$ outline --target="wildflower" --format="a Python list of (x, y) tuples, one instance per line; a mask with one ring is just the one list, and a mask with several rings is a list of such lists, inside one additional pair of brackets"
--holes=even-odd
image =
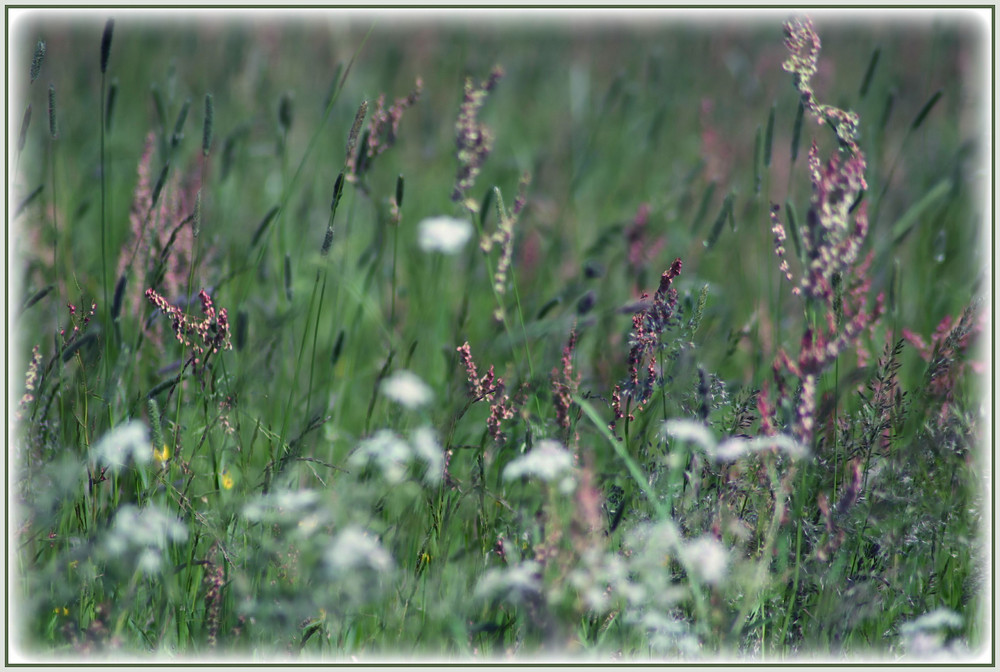
[(164, 444), (162, 449), (153, 449), (153, 459), (157, 464), (161, 466), (169, 460), (171, 456), (170, 447), (166, 444)]
[(515, 604), (522, 603), (538, 597), (542, 590), (541, 580), (542, 570), (542, 565), (535, 560), (524, 562), (501, 569), (492, 569), (482, 576), (474, 593), (476, 599), (494, 601), (505, 601)]
[(415, 456), (427, 464), (425, 480), (428, 484), (435, 485), (439, 483), (444, 473), (445, 465), (444, 456), (433, 431), (430, 427), (420, 427), (411, 434), (411, 444)]
[(429, 404), (433, 399), (433, 394), (430, 388), (414, 373), (404, 370), (395, 372), (381, 383), (380, 392), (405, 407), (412, 410)]
[(150, 287), (145, 293), (148, 300), (170, 319), (175, 336), (182, 345), (192, 351), (187, 363), (191, 363), (203, 370), (207, 364), (208, 357), (224, 349), (232, 349), (227, 310), (223, 308), (217, 311), (209, 294), (203, 288), (199, 293), (204, 319), (197, 321), (187, 315), (178, 307), (171, 304), (161, 295)]
[[(504, 480), (514, 480), (523, 476), (536, 477), (543, 481), (551, 482), (570, 473), (573, 468), (573, 455), (556, 441), (544, 439), (536, 444), (532, 450), (506, 465), (503, 474)], [(567, 482), (565, 478), (560, 484), (560, 489), (568, 489), (572, 487), (572, 481)]]
[(370, 573), (378, 576), (391, 570), (394, 564), (391, 556), (382, 547), (374, 537), (359, 527), (351, 526), (340, 532), (326, 550), (324, 557), (327, 569), (334, 578), (350, 578), (359, 573)]
[(401, 437), (390, 430), (381, 430), (361, 443), (347, 463), (354, 469), (361, 470), (374, 463), (387, 481), (394, 484), (401, 483), (406, 477), (411, 464), (417, 459), (426, 465), (425, 482), (432, 485), (439, 483), (444, 471), (444, 457), (432, 430), (428, 427), (421, 427), (414, 431), (411, 437), (412, 446)]
[(792, 437), (779, 434), (762, 436), (750, 439), (735, 436), (719, 443), (706, 426), (699, 422), (682, 419), (672, 419), (664, 423), (664, 433), (676, 440), (694, 444), (702, 450), (711, 458), (719, 462), (732, 462), (748, 454), (765, 450), (780, 449), (794, 459), (800, 459), (807, 455), (806, 449)]
[(471, 354), (471, 348), (467, 342), (457, 348), (466, 372), (470, 395), (473, 402), (485, 399), (491, 403), (491, 412), (487, 422), (487, 429), (494, 440), (499, 442), (504, 440), (505, 436), (501, 430), (502, 422), (514, 417), (514, 405), (510, 398), (505, 394), (505, 387), (503, 379), (496, 376), (492, 365), (485, 375), (479, 378), (477, 368)]
[(720, 542), (711, 536), (702, 536), (682, 546), (679, 555), (681, 561), (690, 572), (705, 583), (712, 585), (720, 583), (725, 576), (728, 564), (728, 555)]
[(295, 491), (278, 491), (259, 496), (251, 501), (243, 507), (243, 514), (248, 520), (256, 522), (268, 522), (289, 519), (299, 520), (303, 515), (315, 509), (321, 500), (318, 492), (306, 489)]
[(228, 470), (222, 472), (219, 476), (220, 485), (223, 489), (228, 490), (232, 489), (234, 485), (234, 480), (232, 476)]
[(423, 219), (418, 226), (418, 243), (421, 249), (426, 252), (439, 252), (450, 255), (460, 252), (472, 235), (472, 228), (468, 221), (445, 216)]
[(162, 560), (162, 555), (170, 543), (184, 542), (187, 538), (188, 531), (184, 524), (167, 512), (159, 508), (151, 506), (140, 509), (130, 504), (121, 508), (116, 515), (111, 532), (106, 544), (107, 550), (113, 555), (121, 555), (125, 553), (135, 553), (138, 568), (145, 573), (151, 574), (159, 571)]
[(117, 472), (131, 462), (138, 464), (147, 464), (153, 457), (153, 450), (149, 442), (148, 431), (143, 422), (133, 421), (118, 426), (105, 435), (92, 449), (92, 455), (95, 462), (104, 466), (111, 468), (113, 472)]

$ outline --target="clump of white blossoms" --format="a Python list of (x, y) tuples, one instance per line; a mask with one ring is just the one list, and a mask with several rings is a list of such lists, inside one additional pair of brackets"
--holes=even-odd
[(184, 542), (189, 535), (186, 526), (175, 517), (155, 506), (150, 506), (140, 509), (131, 505), (125, 505), (118, 511), (106, 543), (107, 550), (113, 556), (119, 557), (131, 552), (136, 554), (136, 566), (145, 573), (150, 574), (158, 572), (162, 563), (162, 555), (170, 543)]
[(411, 410), (425, 406), (434, 400), (431, 388), (420, 378), (415, 374), (406, 370), (398, 370), (381, 382), (380, 392), (394, 401)]
[(712, 536), (703, 536), (682, 545), (679, 550), (679, 557), (689, 573), (705, 583), (711, 585), (716, 585), (722, 582), (726, 575), (729, 561), (728, 555), (722, 544)]
[(447, 216), (437, 216), (422, 220), (418, 226), (418, 243), (421, 249), (426, 252), (440, 252), (444, 254), (457, 254), (466, 245), (472, 236), (472, 227), (468, 221)]
[(323, 556), (324, 565), (334, 591), (330, 605), (331, 610), (340, 610), (347, 606), (354, 606), (369, 602), (374, 599), (382, 592), (387, 578), (395, 566), (392, 557), (383, 547), (375, 536), (360, 527), (352, 525), (339, 532), (325, 549)]
[(412, 432), (409, 443), (391, 430), (383, 429), (361, 442), (357, 449), (348, 460), (348, 465), (354, 470), (362, 470), (373, 464), (378, 468), (384, 478), (391, 484), (398, 484), (405, 480), (412, 464), (416, 461), (422, 462), (426, 467), (424, 481), (432, 486), (440, 482), (444, 469), (444, 456), (432, 429), (428, 427), (421, 427)]
[(531, 560), (500, 569), (492, 569), (485, 573), (479, 582), (474, 594), (476, 599), (491, 601), (502, 601), (514, 604), (523, 603), (540, 595), (542, 591), (542, 565), (536, 561)]
[(537, 478), (546, 482), (553, 482), (559, 479), (559, 488), (561, 492), (567, 493), (572, 491), (575, 485), (572, 477), (573, 467), (573, 455), (556, 441), (549, 439), (543, 439), (536, 444), (531, 451), (512, 461), (504, 468), (503, 475), (504, 480), (515, 480), (522, 477)]
[(792, 437), (781, 434), (773, 436), (760, 436), (749, 439), (735, 437), (718, 442), (713, 434), (701, 423), (684, 419), (666, 420), (663, 429), (664, 433), (676, 440), (690, 443), (700, 448), (709, 458), (719, 462), (732, 462), (748, 454), (774, 448), (784, 451), (791, 458), (800, 459), (808, 456), (808, 451)]
[(106, 434), (91, 450), (92, 459), (95, 463), (110, 468), (115, 474), (130, 463), (142, 465), (150, 462), (153, 457), (153, 450), (150, 442), (148, 428), (140, 421), (131, 421), (116, 427)]

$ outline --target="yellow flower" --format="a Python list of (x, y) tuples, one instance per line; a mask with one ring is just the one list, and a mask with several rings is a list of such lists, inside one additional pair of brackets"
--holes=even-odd
[(58, 615), (60, 614), (64, 616), (68, 616), (69, 612), (68, 608), (64, 606), (65, 607), (57, 607), (53, 609), (53, 613), (54, 613)]
[(220, 474), (220, 481), (221, 487), (227, 490), (231, 490), (234, 485), (234, 480), (230, 474), (228, 469)]
[(153, 454), (154, 461), (161, 466), (169, 460), (171, 455), (170, 450), (168, 445), (164, 444), (162, 450), (158, 450), (154, 449)]

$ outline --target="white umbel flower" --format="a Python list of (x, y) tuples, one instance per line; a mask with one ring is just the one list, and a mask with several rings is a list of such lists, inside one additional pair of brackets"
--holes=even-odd
[(382, 382), (380, 389), (382, 393), (394, 401), (409, 409), (415, 409), (426, 405), (433, 401), (433, 393), (430, 387), (414, 373), (404, 370), (399, 370), (392, 374)]
[(503, 476), (505, 480), (515, 480), (523, 476), (536, 477), (548, 483), (572, 471), (573, 465), (573, 455), (565, 449), (555, 440), (540, 440), (531, 451), (509, 463), (504, 469)]
[(472, 227), (468, 221), (447, 216), (437, 216), (422, 220), (418, 226), (418, 243), (421, 249), (426, 252), (440, 252), (444, 254), (456, 254), (466, 245), (472, 235)]

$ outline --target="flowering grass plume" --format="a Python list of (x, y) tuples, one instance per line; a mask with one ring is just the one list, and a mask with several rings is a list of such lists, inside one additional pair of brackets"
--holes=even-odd
[(148, 300), (155, 306), (169, 319), (176, 338), (185, 348), (190, 348), (191, 353), (186, 363), (193, 364), (196, 370), (203, 371), (207, 365), (209, 357), (225, 349), (232, 349), (227, 310), (223, 308), (217, 311), (209, 294), (203, 288), (199, 293), (204, 318), (198, 321), (184, 313), (182, 309), (169, 303), (165, 298), (150, 287), (145, 293)]
[[(472, 78), (467, 78), (464, 87), (464, 94), (455, 128), (459, 165), (451, 198), (456, 202), (462, 201), (475, 182), (486, 159), (492, 151), (494, 140), (493, 132), (478, 119), (479, 112), (485, 102), (486, 98), (503, 76), (504, 72), (500, 66), (495, 66), (487, 79), (477, 87), (473, 83)], [(466, 200), (465, 205), (471, 211), (478, 210), (478, 205), (473, 201)]]
[[(614, 431), (617, 421), (626, 416), (621, 407), (623, 388), (632, 410), (641, 410), (652, 396), (657, 379), (657, 365), (660, 355), (666, 344), (663, 334), (679, 323), (679, 317), (676, 313), (677, 291), (672, 285), (673, 280), (681, 274), (682, 262), (678, 257), (662, 275), (659, 286), (651, 303), (633, 316), (633, 327), (629, 338), (630, 348), (628, 359), (629, 376), (623, 386), (617, 386), (612, 394), (612, 409), (615, 415), (609, 427)], [(648, 294), (644, 292), (640, 298), (640, 305), (646, 305)], [(629, 420), (635, 419), (630, 413)]]
[[(802, 444), (809, 445), (814, 432), (816, 389), (818, 378), (848, 346), (857, 344), (859, 336), (877, 320), (883, 309), (883, 299), (881, 293), (871, 311), (867, 306), (867, 293), (870, 283), (866, 270), (871, 258), (861, 264), (857, 263), (860, 250), (868, 231), (867, 204), (861, 199), (867, 189), (865, 156), (856, 142), (858, 121), (857, 114), (818, 103), (810, 81), (816, 71), (820, 42), (810, 19), (794, 19), (785, 24), (786, 44), (790, 55), (782, 67), (792, 73), (805, 108), (819, 124), (831, 124), (840, 143), (834, 155), (824, 164), (820, 157), (818, 144), (814, 139), (809, 153), (808, 166), (812, 187), (811, 203), (802, 232), (804, 276), (792, 290), (825, 308), (826, 332), (813, 325), (807, 328), (801, 340), (800, 353), (796, 362), (782, 349), (774, 362), (775, 381), (783, 398), (789, 394), (782, 379), (783, 371), (800, 380), (801, 390), (796, 411), (794, 435)], [(788, 280), (794, 280), (785, 255), (786, 232), (779, 218), (779, 206), (772, 204), (771, 217), (776, 253), (780, 260), (780, 269)]]
[(514, 417), (515, 412), (513, 403), (506, 393), (503, 379), (495, 375), (492, 364), (487, 373), (479, 377), (477, 368), (471, 354), (471, 346), (466, 342), (457, 348), (464, 367), (466, 371), (470, 401), (474, 403), (484, 399), (490, 402), (491, 413), (487, 421), (487, 427), (490, 434), (497, 442), (501, 442), (506, 438), (501, 428), (503, 422)]

